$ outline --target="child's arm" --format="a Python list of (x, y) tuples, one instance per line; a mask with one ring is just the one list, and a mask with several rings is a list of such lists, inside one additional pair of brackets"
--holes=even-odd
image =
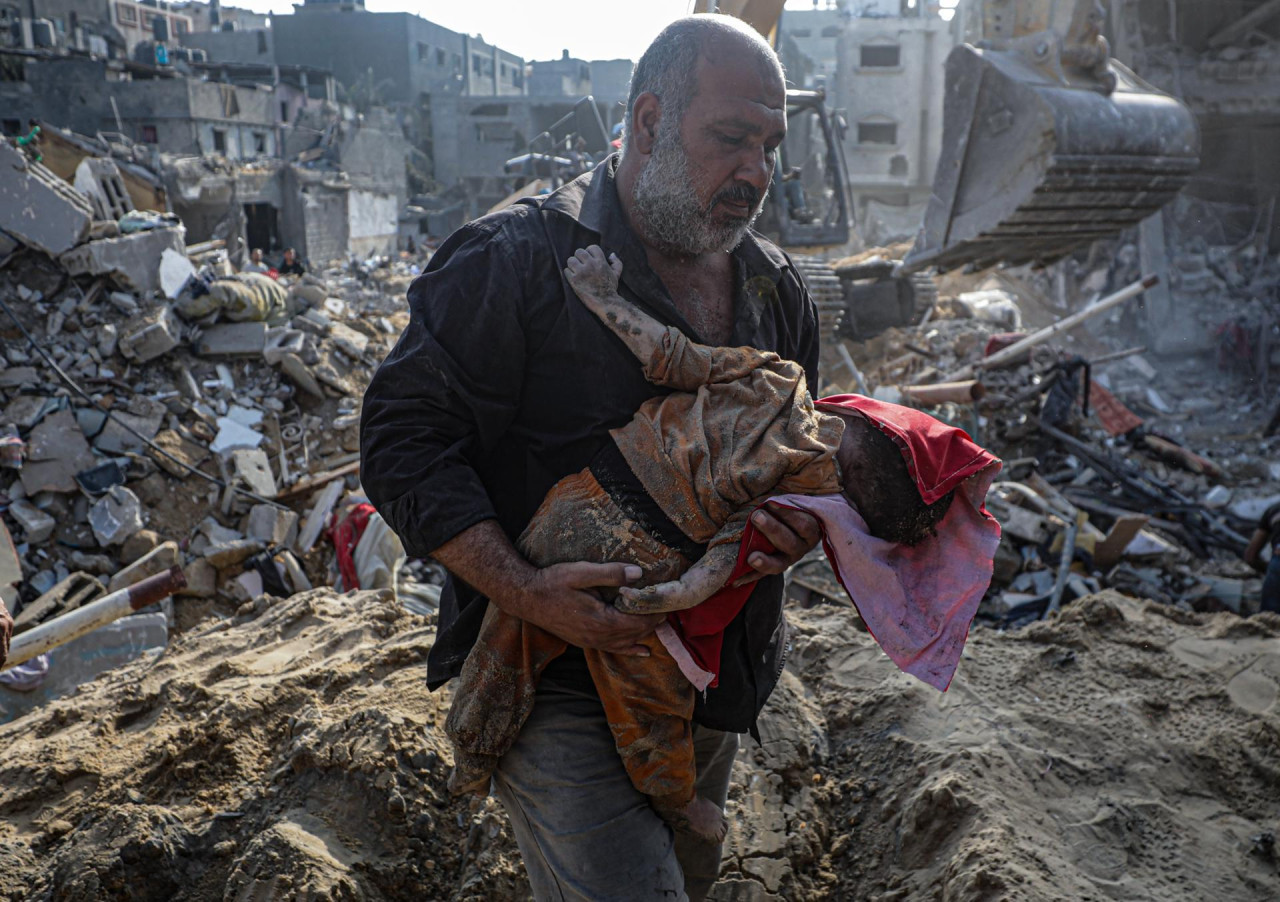
[(647, 364), (661, 344), (667, 329), (620, 296), (617, 290), (622, 267), (621, 261), (612, 253), (606, 261), (604, 253), (597, 245), (578, 250), (566, 263), (565, 276), (581, 301), (612, 331), (621, 339), (642, 364)]
[(725, 586), (735, 566), (746, 522), (757, 505), (751, 504), (731, 517), (712, 538), (704, 555), (678, 579), (638, 589), (622, 587), (614, 604), (617, 609), (626, 613), (641, 614), (667, 613), (692, 608), (709, 598)]

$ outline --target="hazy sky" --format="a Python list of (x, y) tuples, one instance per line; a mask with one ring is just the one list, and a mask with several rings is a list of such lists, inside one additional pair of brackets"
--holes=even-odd
[[(692, 5), (690, 0), (420, 0), (366, 0), (366, 8), (374, 12), (409, 11), (461, 33), (480, 34), (485, 40), (529, 60), (557, 59), (566, 48), (572, 56), (589, 59), (637, 58), (656, 34), (671, 20), (686, 13)], [(292, 10), (289, 0), (227, 0), (226, 5), (285, 14)], [(812, 0), (788, 0), (788, 5), (801, 9), (812, 9)]]

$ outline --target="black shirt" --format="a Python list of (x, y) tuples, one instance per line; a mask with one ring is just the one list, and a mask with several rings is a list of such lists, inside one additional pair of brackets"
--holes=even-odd
[[(513, 540), (522, 532), (548, 490), (561, 478), (584, 469), (608, 440), (608, 430), (624, 425), (644, 401), (665, 391), (644, 380), (639, 360), (574, 296), (561, 271), (575, 250), (595, 243), (624, 262), (620, 293), (665, 324), (675, 325), (697, 341), (697, 332), (680, 316), (623, 215), (614, 184), (615, 157), (548, 196), (527, 200), (463, 226), (443, 244), (408, 292), (411, 322), (376, 373), (365, 395), (362, 418), (362, 485), (411, 556), (424, 557), (473, 524), (494, 518)], [(786, 254), (751, 232), (733, 253), (735, 275), (735, 319), (730, 343), (774, 351), (805, 366), (810, 383), (816, 384), (818, 329), (816, 309)], [(699, 699), (695, 720), (716, 729), (747, 732), (780, 674), (787, 644), (780, 577), (762, 579), (743, 611), (726, 632), (719, 686)], [(487, 601), (468, 586), (450, 578), (441, 601), (437, 639), (428, 657), (428, 680), (433, 689), (457, 674), (476, 638)], [(766, 278), (777, 288), (773, 293), (742, 290), (748, 280)]]
[(1268, 543), (1274, 553), (1280, 553), (1280, 503), (1276, 503), (1267, 508), (1260, 518), (1257, 529), (1268, 533)]

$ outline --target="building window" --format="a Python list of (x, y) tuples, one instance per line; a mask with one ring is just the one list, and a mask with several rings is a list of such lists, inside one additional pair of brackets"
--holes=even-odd
[(427, 62), (429, 58), (431, 49), (429, 45), (422, 42), (417, 42), (417, 57), (419, 62)]
[(895, 146), (897, 142), (897, 124), (892, 122), (872, 121), (865, 121), (857, 123), (857, 135), (859, 144), (869, 144)]
[(116, 7), (117, 23), (123, 25), (136, 26), (137, 22), (137, 12), (135, 8), (124, 3), (117, 3)]
[(189, 33), (188, 21), (184, 19), (178, 19), (174, 18), (174, 32), (178, 35), (184, 35)]
[(909, 172), (909, 164), (907, 158), (901, 154), (896, 154), (890, 159), (889, 172), (890, 176), (897, 177), (906, 177)]
[(269, 51), (268, 45), (267, 34), (265, 30), (259, 30), (257, 33), (257, 46), (259, 55), (267, 55)]
[(821, 37), (826, 38), (835, 38), (840, 36), (841, 28), (839, 25), (831, 25), (824, 27), (821, 31)]
[(897, 68), (901, 66), (900, 45), (860, 45), (860, 68)]
[(472, 55), (471, 60), (471, 66), (473, 74), (480, 75), (482, 71), (482, 57), (476, 55)]
[(227, 133), (225, 129), (218, 129), (216, 128), (212, 130), (213, 151), (220, 154), (225, 154), (227, 146)]
[(288, 103), (284, 101), (280, 101), (280, 121), (287, 124), (289, 120)]
[(443, 68), (447, 62), (447, 52), (442, 48), (436, 48), (436, 66)]
[(253, 133), (254, 150), (256, 154), (263, 155), (267, 154), (267, 137), (265, 133), (257, 132)]
[(148, 144), (158, 144), (158, 134), (156, 125), (142, 125), (141, 130), (142, 142)]
[(0, 129), (6, 135), (13, 136), (17, 136), (21, 134), (21, 123), (20, 119), (6, 118), (0, 121)]

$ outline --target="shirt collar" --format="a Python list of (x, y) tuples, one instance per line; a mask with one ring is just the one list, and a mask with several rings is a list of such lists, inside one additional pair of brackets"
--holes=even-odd
[[(618, 198), (615, 174), (621, 155), (615, 152), (597, 165), (594, 169), (555, 191), (543, 203), (543, 209), (559, 212), (600, 235), (604, 242), (615, 247), (640, 247), (638, 239), (630, 229)], [(764, 243), (758, 234), (750, 229), (732, 254), (745, 266), (747, 278), (763, 274), (776, 284), (781, 278), (788, 265), (786, 258), (772, 243)]]

